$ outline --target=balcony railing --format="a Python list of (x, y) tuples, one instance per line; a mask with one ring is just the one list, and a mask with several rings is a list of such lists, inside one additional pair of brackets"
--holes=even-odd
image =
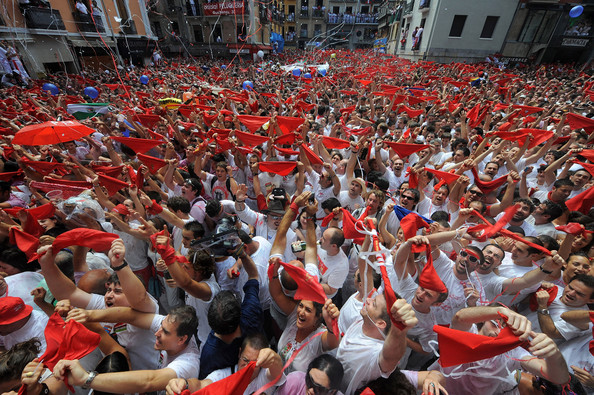
[(377, 24), (378, 22), (377, 14), (365, 14), (361, 13), (357, 14), (341, 14), (329, 13), (326, 19), (327, 23), (332, 24)]
[(57, 30), (66, 30), (60, 13), (57, 9), (29, 7), (22, 10), (25, 17), (26, 25), (29, 28)]
[(103, 20), (100, 15), (93, 15), (93, 16), (75, 11), (73, 15), (77, 27), (80, 32), (96, 32), (98, 31), (102, 33), (105, 32), (105, 28)]
[(308, 36), (308, 31), (306, 30), (301, 30), (300, 32), (300, 36), (298, 37), (303, 38), (307, 38)]
[(286, 21), (289, 22), (295, 22), (295, 14), (293, 13), (289, 13), (291, 14), (287, 15)]
[(313, 9), (312, 12), (312, 17), (315, 18), (323, 18), (324, 16), (324, 10), (320, 9)]
[(300, 16), (304, 17), (308, 17), (308, 11), (307, 7), (302, 7), (302, 8), (300, 12)]
[(405, 15), (411, 13), (412, 13), (414, 6), (414, 0), (412, 0), (405, 5), (404, 12)]

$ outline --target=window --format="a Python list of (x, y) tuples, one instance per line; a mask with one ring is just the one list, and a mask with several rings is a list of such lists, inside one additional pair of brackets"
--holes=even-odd
[(153, 22), (153, 29), (157, 37), (161, 38), (163, 37), (162, 28), (161, 30), (161, 25), (158, 21), (154, 21), (156, 22)]
[(483, 28), (480, 37), (481, 38), (489, 39), (493, 37), (493, 34), (499, 18), (499, 16), (487, 16), (485, 20)]
[(204, 42), (202, 27), (199, 25), (195, 25), (193, 26), (194, 38), (194, 42), (200, 43)]
[(462, 33), (467, 17), (467, 15), (455, 15), (452, 23), (449, 35), (449, 37), (461, 37)]

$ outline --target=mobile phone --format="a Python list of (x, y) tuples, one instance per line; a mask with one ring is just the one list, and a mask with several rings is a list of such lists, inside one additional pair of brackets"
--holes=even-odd
[(308, 200), (310, 204), (315, 204), (315, 195), (312, 193), (309, 198)]
[(172, 277), (169, 271), (170, 270), (165, 270), (164, 273), (164, 278), (167, 279), (172, 279)]

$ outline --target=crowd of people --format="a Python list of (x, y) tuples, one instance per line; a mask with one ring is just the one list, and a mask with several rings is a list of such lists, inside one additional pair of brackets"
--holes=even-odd
[[(588, 307), (594, 303), (594, 178), (594, 78), (576, 65), (517, 65), (414, 62), (364, 51), (282, 53), (275, 61), (250, 64), (207, 59), (161, 59), (152, 67), (55, 75), (26, 89), (16, 86), (1, 88), (0, 227), (0, 392), (37, 394), (94, 393), (190, 393), (209, 388), (215, 393), (318, 394), (594, 394), (593, 328)], [(281, 63), (305, 62), (300, 74), (282, 70)], [(27, 127), (49, 121), (50, 129), (29, 134)], [(56, 341), (55, 331), (80, 331)], [(327, 62), (329, 67), (306, 66)]]

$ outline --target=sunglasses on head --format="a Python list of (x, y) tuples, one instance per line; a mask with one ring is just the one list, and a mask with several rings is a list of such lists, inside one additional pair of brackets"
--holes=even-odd
[(479, 259), (475, 256), (468, 252), (468, 250), (462, 250), (461, 249), (460, 256), (464, 258), (468, 258), (470, 262), (475, 263), (479, 261)]
[(312, 378), (309, 372), (305, 375), (306, 388), (311, 388), (314, 390), (314, 394), (317, 395), (334, 395), (338, 392), (337, 391), (336, 389), (330, 389), (323, 386), (315, 382)]

